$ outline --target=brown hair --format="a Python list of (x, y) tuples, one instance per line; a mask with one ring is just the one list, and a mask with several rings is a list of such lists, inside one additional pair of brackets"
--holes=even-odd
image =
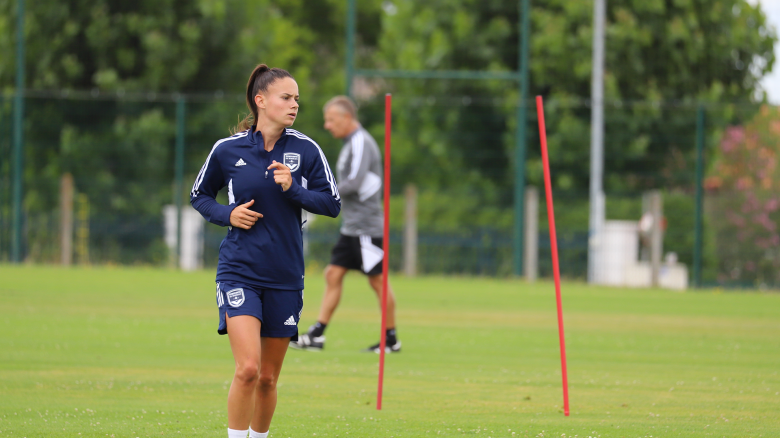
[(231, 132), (234, 133), (249, 130), (258, 119), (258, 110), (253, 98), (260, 92), (265, 92), (271, 84), (280, 79), (287, 77), (294, 79), (288, 71), (278, 68), (270, 68), (265, 64), (259, 64), (252, 72), (247, 83), (246, 94), (246, 102), (251, 113), (245, 116)]
[(323, 107), (323, 111), (325, 111), (331, 106), (335, 106), (340, 109), (345, 113), (351, 116), (354, 120), (358, 121), (357, 114), (357, 107), (353, 100), (349, 97), (344, 95), (339, 95), (330, 99)]

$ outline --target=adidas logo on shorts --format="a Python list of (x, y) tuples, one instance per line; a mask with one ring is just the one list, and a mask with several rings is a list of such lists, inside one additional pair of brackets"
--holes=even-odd
[(293, 316), (290, 316), (284, 323), (284, 325), (293, 326), (297, 325), (297, 324)]

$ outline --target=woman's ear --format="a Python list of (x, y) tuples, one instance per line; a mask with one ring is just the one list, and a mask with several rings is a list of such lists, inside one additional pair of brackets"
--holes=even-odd
[(261, 109), (265, 109), (265, 101), (264, 97), (262, 93), (258, 93), (254, 98), (255, 105), (256, 105), (258, 109), (263, 108)]

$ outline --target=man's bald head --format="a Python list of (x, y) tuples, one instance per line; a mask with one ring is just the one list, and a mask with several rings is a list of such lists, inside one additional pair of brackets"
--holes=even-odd
[(357, 107), (353, 100), (347, 96), (340, 95), (332, 98), (325, 104), (323, 108), (323, 112), (327, 111), (331, 107), (337, 108), (337, 109), (346, 114), (356, 121), (358, 120), (357, 115)]
[(340, 95), (332, 98), (324, 105), (323, 111), (325, 122), (324, 127), (336, 138), (344, 138), (359, 128), (359, 123), (357, 117), (357, 107), (353, 101), (347, 96)]

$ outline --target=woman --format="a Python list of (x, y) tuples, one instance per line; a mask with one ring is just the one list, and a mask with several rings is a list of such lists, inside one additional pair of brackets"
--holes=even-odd
[[(314, 141), (300, 132), (291, 129), (299, 108), (297, 83), (287, 71), (262, 64), (254, 69), (247, 84), (246, 99), (251, 113), (236, 128), (237, 134), (216, 142), (197, 177), (191, 191), (191, 204), (209, 221), (229, 229), (220, 247), (216, 283), (220, 319), (218, 333), (228, 335), (236, 366), (228, 397), (228, 438), (267, 437), (277, 398), (276, 386), (290, 338), (297, 337), (297, 327), (303, 303), (304, 271), (302, 240), (302, 210), (332, 217), (339, 215), (341, 204), (336, 182), (322, 151)], [(228, 206), (216, 203), (217, 192), (226, 185), (228, 189)]]

